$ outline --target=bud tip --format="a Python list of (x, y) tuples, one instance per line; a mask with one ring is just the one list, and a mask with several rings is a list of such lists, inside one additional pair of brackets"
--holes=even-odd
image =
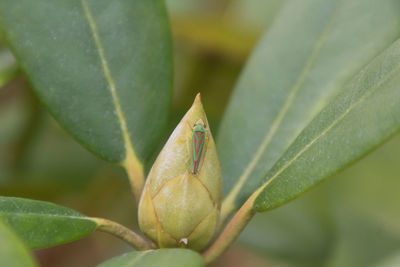
[(195, 98), (195, 102), (201, 102), (201, 95), (202, 94), (198, 93)]

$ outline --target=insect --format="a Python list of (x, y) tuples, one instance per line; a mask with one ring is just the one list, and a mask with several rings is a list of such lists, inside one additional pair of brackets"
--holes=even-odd
[(205, 129), (206, 125), (205, 124), (200, 118), (194, 125), (193, 127), (193, 131), (190, 146), (190, 172), (193, 174), (197, 174), (199, 167), (201, 158), (204, 148), (205, 140), (206, 142)]

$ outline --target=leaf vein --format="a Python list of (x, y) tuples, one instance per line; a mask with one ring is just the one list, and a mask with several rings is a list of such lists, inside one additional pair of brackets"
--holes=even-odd
[(81, 216), (83, 217), (78, 216), (68, 215), (47, 214), (34, 213), (28, 212), (0, 212), (0, 215), (6, 215), (23, 216), (42, 217), (53, 217), (65, 219), (69, 219), (84, 220), (94, 222), (94, 221), (88, 218)]
[(91, 33), (95, 43), (101, 62), (102, 69), (105, 77), (108, 84), (108, 88), (112, 97), (113, 102), (118, 119), (119, 120), (124, 142), (125, 143), (126, 157), (133, 156), (137, 158), (134, 152), (133, 145), (131, 141), (127, 124), (124, 114), (122, 110), (116, 87), (109, 68), (102, 43), (99, 36), (96, 23), (90, 10), (87, 0), (81, 0), (85, 16), (90, 27)]
[(265, 136), (261, 144), (258, 148), (255, 154), (242, 173), (237, 183), (227, 196), (222, 206), (225, 208), (222, 212), (224, 217), (228, 215), (234, 208), (234, 202), (241, 189), (242, 188), (264, 153), (287, 113), (307, 75), (314, 63), (326, 40), (329, 31), (333, 22), (341, 1), (339, 0), (337, 5), (333, 10), (328, 20), (309, 57), (294, 84), (291, 88), (284, 104), (273, 122), (271, 127)]
[(391, 71), (378, 81), (376, 85), (372, 87), (368, 90), (356, 101), (352, 104), (338, 117), (327, 127), (318, 135), (313, 139), (290, 160), (285, 164), (267, 181), (254, 193), (258, 195), (273, 181), (286, 169), (296, 160), (303, 154), (316, 142), (322, 137), (328, 133), (334, 126), (346, 117), (346, 115), (350, 113), (355, 107), (361, 103), (366, 99), (381, 86), (388, 80), (392, 77), (394, 73), (400, 69), (400, 64), (396, 65)]

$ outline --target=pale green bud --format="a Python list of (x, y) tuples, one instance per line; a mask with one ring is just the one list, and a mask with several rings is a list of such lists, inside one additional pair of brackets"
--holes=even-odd
[[(148, 176), (139, 205), (139, 226), (144, 233), (160, 247), (185, 247), (199, 251), (205, 248), (212, 238), (217, 226), (219, 217), (221, 200), (221, 172), (214, 141), (210, 131), (208, 122), (200, 100), (199, 94), (193, 104), (173, 132), (157, 158)], [(205, 139), (197, 170), (193, 171), (193, 165), (191, 165), (191, 148), (194, 129), (205, 130)]]

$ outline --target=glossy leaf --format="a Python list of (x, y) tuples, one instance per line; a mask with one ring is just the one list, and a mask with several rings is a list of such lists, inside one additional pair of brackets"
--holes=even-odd
[(29, 252), (21, 240), (17, 236), (17, 235), (10, 230), (4, 223), (0, 221), (0, 265), (2, 266), (15, 267), (19, 267), (23, 266), (25, 267), (36, 266)]
[(147, 158), (155, 147), (162, 132), (161, 128), (165, 123), (171, 95), (172, 75), (171, 44), (168, 23), (165, 8), (161, 0), (136, 1), (122, 0), (113, 1), (101, 0), (40, 0), (36, 1), (24, 0), (19, 1), (5, 0), (0, 2), (0, 23), (6, 38), (23, 70), (27, 75), (41, 100), (62, 125), (87, 148), (107, 160), (122, 162), (127, 156), (138, 157), (141, 162)]
[(93, 232), (98, 227), (96, 223), (83, 215), (71, 209), (50, 203), (41, 201), (10, 197), (0, 197), (0, 218), (11, 227), (23, 240), (28, 247), (32, 249), (44, 248), (73, 241), (83, 237)]
[(182, 267), (199, 267), (204, 266), (203, 260), (201, 256), (197, 253), (191, 250), (185, 249), (157, 249), (159, 250), (145, 251), (137, 251), (124, 254), (113, 258), (99, 265), (99, 267), (110, 267), (114, 266), (129, 267), (141, 266), (152, 267), (165, 267), (169, 266)]
[(258, 211), (264, 211), (277, 207), (301, 194), (327, 177), (344, 168), (377, 146), (397, 132), (400, 128), (400, 39), (369, 64), (344, 87), (342, 91), (302, 132), (268, 174), (262, 187), (262, 191), (258, 196), (254, 204)]
[(398, 1), (386, 0), (377, 2), (373, 0), (351, 0), (347, 1), (333, 0), (323, 1), (311, 0), (287, 1), (266, 34), (262, 38), (251, 56), (236, 86), (221, 125), (217, 142), (223, 175), (225, 200), (223, 206), (224, 216), (241, 205), (262, 182), (268, 172), (302, 130), (325, 105), (331, 99), (336, 95), (346, 81), (356, 74), (361, 68), (391, 44), (398, 36), (400, 24), (399, 14), (400, 6)]
[[(297, 266), (382, 266), (371, 264), (375, 262), (392, 262), (392, 251), (398, 249), (399, 231), (399, 222), (398, 205), (400, 197), (397, 193), (400, 183), (398, 176), (400, 169), (398, 162), (400, 155), (400, 133), (396, 136), (354, 165), (315, 188), (303, 196), (277, 209), (257, 214), (239, 237), (239, 241), (252, 249), (264, 255), (290, 261)], [(322, 264), (328, 260), (330, 265)]]

